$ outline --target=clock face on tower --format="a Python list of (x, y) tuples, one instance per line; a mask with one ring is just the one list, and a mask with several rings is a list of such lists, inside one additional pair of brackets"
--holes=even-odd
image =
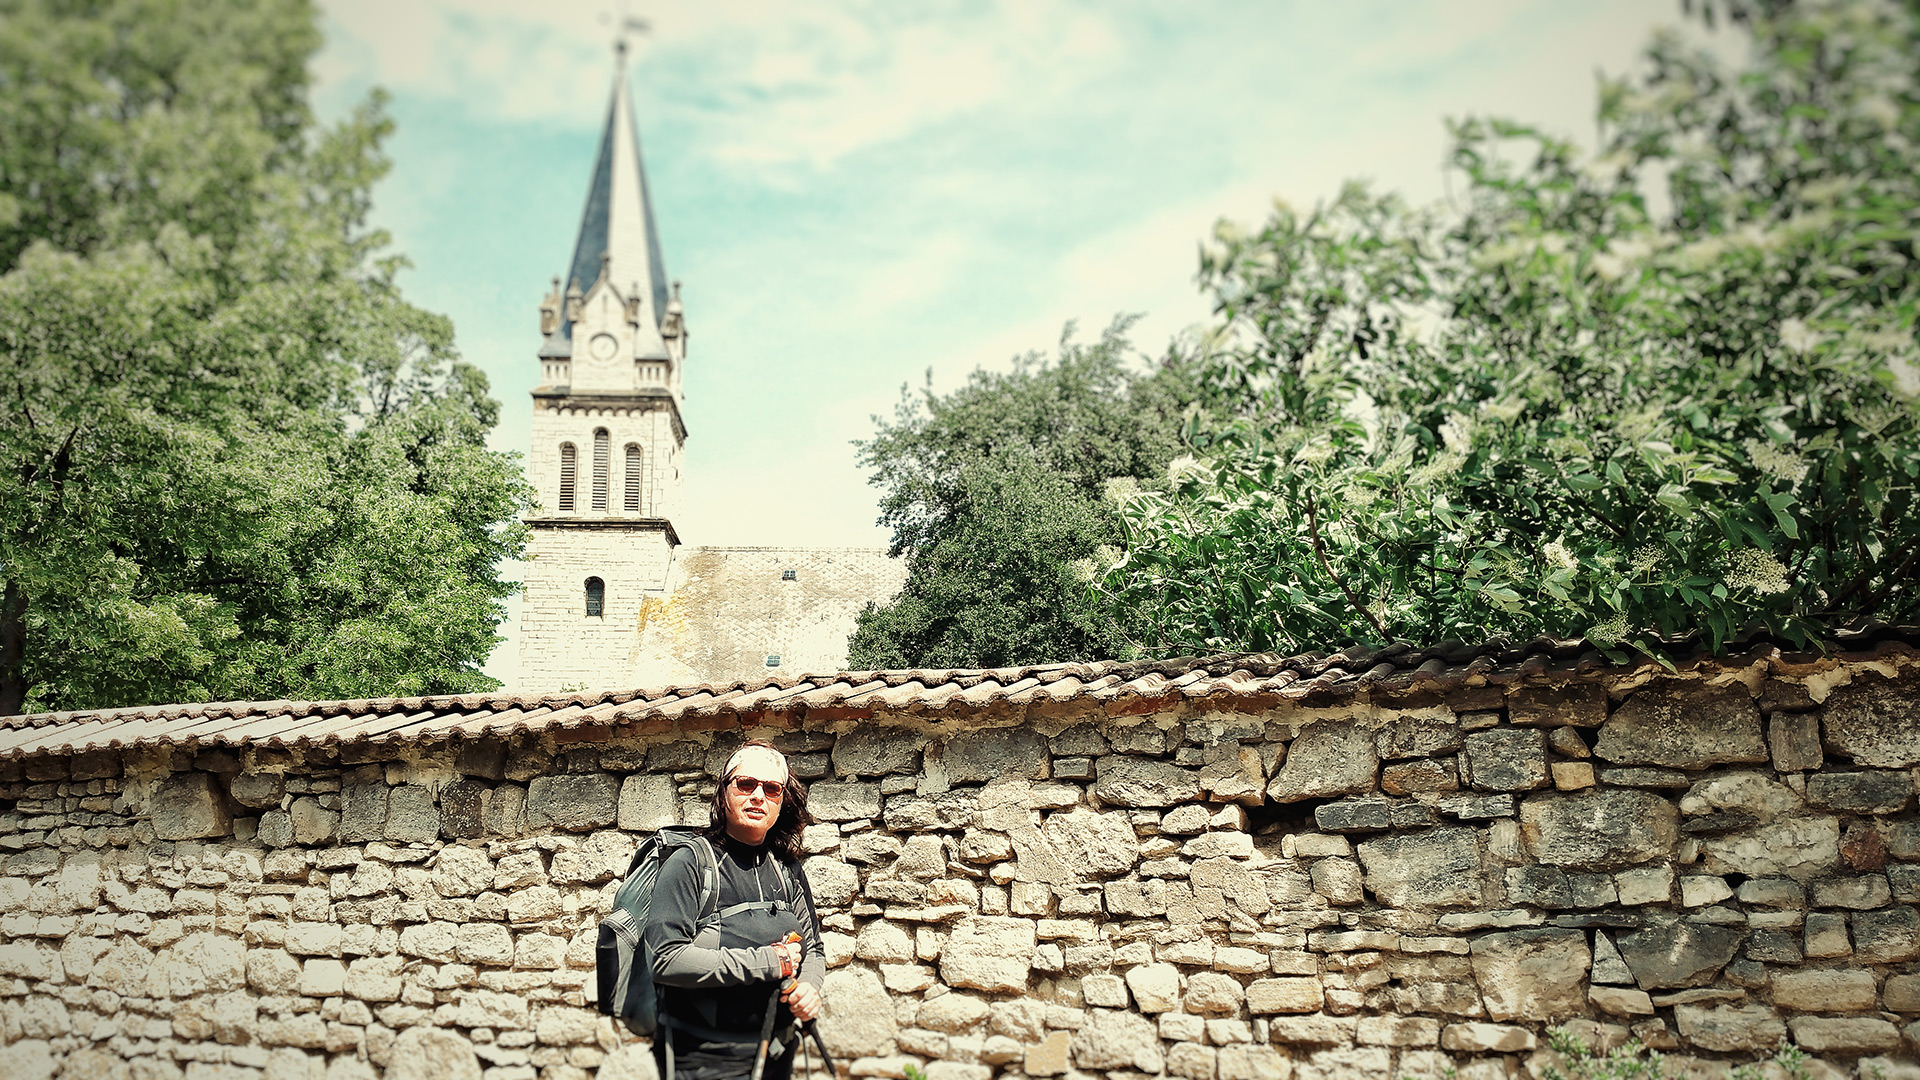
[(589, 351), (596, 360), (605, 361), (613, 359), (618, 349), (618, 340), (610, 334), (601, 333), (594, 336), (589, 343)]

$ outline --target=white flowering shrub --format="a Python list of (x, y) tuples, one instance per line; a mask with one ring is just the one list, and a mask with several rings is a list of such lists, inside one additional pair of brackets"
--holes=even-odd
[(1761, 2), (1725, 8), (1747, 30), (1752, 55), (1736, 70), (1663, 35), (1634, 76), (1601, 84), (1601, 145), (1594, 156), (1522, 124), (1472, 119), (1455, 125), (1453, 162), (1463, 180), (1451, 205), (1418, 211), (1354, 185), (1309, 214), (1280, 206), (1257, 232), (1223, 225), (1203, 257), (1202, 274), (1222, 317), (1202, 357), (1217, 417), (1194, 422), (1195, 457), (1176, 461), (1166, 489), (1128, 496), (1126, 554), (1099, 582), (1110, 603), (1151, 615), (1144, 651), (1291, 650), (1349, 643), (1575, 634), (1621, 649), (1697, 632), (1716, 645), (1753, 626), (1802, 642), (1866, 620), (1920, 618), (1919, 436), (1920, 319), (1920, 6), (1885, 3)]

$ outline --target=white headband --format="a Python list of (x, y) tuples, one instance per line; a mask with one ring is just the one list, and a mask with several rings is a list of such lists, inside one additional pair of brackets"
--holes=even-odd
[[(732, 777), (742, 767), (750, 763), (754, 763), (769, 771), (776, 772), (783, 782), (788, 778), (790, 771), (785, 757), (777, 751), (765, 746), (746, 746), (735, 752), (726, 763), (723, 779)], [(761, 779), (772, 779), (769, 775)]]

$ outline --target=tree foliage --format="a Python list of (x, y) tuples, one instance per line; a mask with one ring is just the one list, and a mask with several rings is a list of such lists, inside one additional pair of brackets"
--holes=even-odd
[(1102, 612), (1089, 586), (1096, 552), (1120, 539), (1114, 493), (1130, 490), (1136, 477), (1160, 477), (1179, 447), (1178, 432), (1193, 391), (1179, 365), (1142, 373), (1128, 365), (1127, 320), (1118, 320), (1094, 344), (1075, 341), (1069, 327), (1052, 362), (1035, 353), (1018, 359), (1009, 373), (975, 371), (966, 384), (946, 395), (905, 393), (892, 422), (877, 419), (877, 435), (856, 444), (875, 484), (883, 489), (881, 522), (895, 530), (891, 553), (908, 559), (909, 576), (901, 594), (886, 605), (868, 605), (850, 641), (850, 665), (855, 667), (1000, 666), (1100, 658), (1126, 647), (1128, 627)]
[(1401, 639), (1579, 634), (1616, 649), (1698, 632), (1714, 646), (1753, 626), (1802, 641), (1869, 620), (1913, 621), (1920, 613), (1920, 545), (1916, 243), (1920, 241), (1920, 4), (1763, 2), (1733, 8), (1752, 50), (1734, 67), (1669, 35), (1657, 38), (1633, 77), (1601, 82), (1599, 151), (1591, 155), (1525, 124), (1475, 119), (1453, 125), (1459, 194), (1451, 204), (1419, 211), (1356, 186), (1307, 214), (1281, 207), (1255, 232), (1223, 225), (1203, 255), (1202, 276), (1222, 319), (1202, 367), (1232, 416), (1195, 431), (1198, 459), (1178, 464), (1174, 489), (1129, 501), (1127, 554), (1102, 579), (1114, 610), (1148, 613), (1148, 650), (1292, 650)]
[(320, 43), (315, 12), (303, 1), (0, 0), (0, 438), (0, 712), (195, 699), (350, 696), (478, 690), (496, 685), (480, 673), (508, 592), (494, 566), (522, 544), (515, 515), (527, 497), (514, 459), (484, 449), (498, 410), (479, 371), (457, 360), (447, 320), (407, 304), (394, 282), (403, 260), (383, 253), (388, 237), (366, 226), (371, 186), (388, 167), (378, 145), (390, 129), (377, 97), (337, 126), (321, 127), (308, 110), (306, 63)]

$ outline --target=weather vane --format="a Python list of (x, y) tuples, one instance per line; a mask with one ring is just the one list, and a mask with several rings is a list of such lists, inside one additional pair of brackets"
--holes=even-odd
[[(645, 35), (650, 33), (651, 25), (648, 20), (622, 13), (616, 34), (615, 47), (617, 54), (624, 56), (628, 48), (628, 40), (630, 35)], [(609, 13), (603, 12), (600, 17), (600, 21), (604, 26), (614, 20)]]

